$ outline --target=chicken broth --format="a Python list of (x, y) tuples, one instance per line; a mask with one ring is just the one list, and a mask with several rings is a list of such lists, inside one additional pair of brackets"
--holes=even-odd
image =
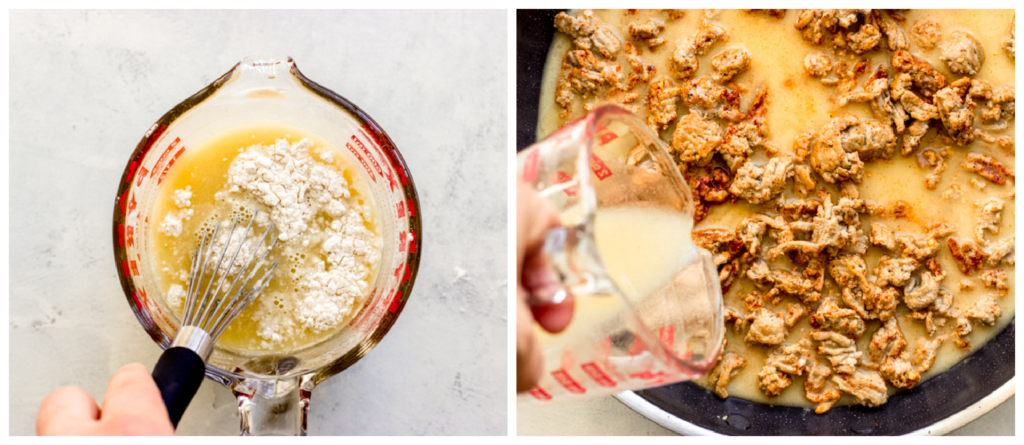
[[(947, 245), (949, 239), (991, 246), (1003, 241), (1012, 242), (1015, 228), (1013, 99), (1003, 106), (1002, 122), (984, 122), (981, 117), (990, 108), (985, 99), (977, 99), (971, 143), (956, 140), (970, 135), (949, 130), (938, 116), (923, 118), (928, 130), (906, 154), (900, 154), (915, 117), (906, 119), (906, 130), (896, 128), (873, 108), (874, 101), (840, 100), (840, 89), (851, 96), (868, 91), (869, 80), (887, 76), (885, 94), (895, 94), (894, 54), (887, 33), (871, 49), (854, 55), (855, 36), (868, 26), (851, 25), (846, 49), (831, 46), (832, 31), (826, 31), (820, 45), (809, 42), (796, 27), (802, 11), (750, 12), (739, 10), (636, 11), (592, 10), (592, 36), (573, 39), (563, 32), (577, 32), (566, 26), (555, 34), (544, 71), (537, 135), (541, 139), (599, 104), (618, 103), (655, 125), (693, 188), (694, 177), (714, 167), (736, 178), (747, 160), (730, 161), (720, 147), (728, 145), (733, 125), (752, 121), (759, 108), (766, 132), (747, 155), (750, 165), (761, 165), (801, 154), (795, 147), (808, 129), (821, 137), (836, 120), (849, 119), (850, 128), (890, 128), (896, 153), (863, 160), (863, 171), (826, 182), (820, 170), (804, 167), (816, 184), (799, 192), (797, 177), (764, 200), (756, 193), (705, 202), (697, 189), (698, 221), (693, 227), (695, 240), (707, 229), (722, 229), (727, 237), (754, 213), (783, 218), (774, 198), (786, 203), (829, 200), (836, 203), (843, 196), (865, 200), (858, 216), (862, 237), (869, 247), (862, 255), (865, 275), (875, 284), (882, 256), (902, 257), (897, 248), (880, 247), (869, 242), (873, 222), (889, 228), (895, 237), (912, 236), (925, 241), (936, 223), (947, 223), (947, 232), (931, 237), (938, 242), (937, 253), (920, 257), (910, 282), (918, 282), (924, 273), (945, 273), (938, 285), (952, 295), (952, 305), (945, 317), (935, 314), (935, 334), (929, 335), (923, 315), (939, 303), (918, 310), (917, 318), (904, 302), (905, 285), (890, 285), (898, 300), (893, 316), (905, 340), (908, 356), (931, 338), (943, 337), (932, 366), (921, 366), (920, 381), (945, 371), (1005, 327), (1014, 316), (1012, 243), (1010, 256), (963, 273)], [(945, 78), (943, 86), (930, 91), (914, 82), (914, 90), (928, 106), (966, 70), (977, 71), (967, 77), (997, 88), (1014, 86), (1014, 62), (1004, 44), (1011, 33), (1012, 10), (914, 10), (870, 16), (860, 12), (847, 16), (883, 28), (895, 24), (906, 37), (901, 47), (935, 69)], [(815, 407), (805, 396), (806, 372), (784, 373), (793, 382), (773, 396), (765, 395), (760, 376), (770, 352), (780, 347), (748, 340), (748, 328), (729, 325), (726, 350), (747, 360), (727, 385), (728, 395), (769, 404)], [(806, 265), (795, 262), (791, 251), (774, 259), (765, 254), (777, 246), (770, 233), (763, 235), (761, 254), (742, 263), (739, 272), (723, 282), (725, 305), (745, 317), (754, 313), (745, 300), (752, 294), (767, 294), (773, 286), (757, 285), (746, 274), (751, 262), (763, 256), (771, 271), (802, 273)], [(730, 79), (712, 82), (739, 94), (737, 118), (686, 101), (706, 87), (693, 81), (727, 75), (713, 66), (720, 53), (740, 49), (749, 55), (749, 64)], [(793, 305), (805, 304), (808, 313), (786, 328), (784, 345), (796, 344), (814, 331), (808, 317), (829, 297), (834, 297), (844, 311), (848, 309), (841, 290), (826, 260), (819, 300), (803, 302), (795, 295), (783, 293), (781, 298), (765, 298), (762, 304), (770, 312), (784, 313)], [(719, 124), (725, 138), (706, 144), (720, 151), (697, 162), (677, 141), (676, 122)], [(681, 64), (673, 61), (674, 53), (708, 24), (720, 26), (727, 33), (694, 57), (700, 62), (690, 75), (679, 75)], [(859, 335), (849, 334), (862, 354), (856, 361), (856, 369), (874, 372), (880, 367), (869, 359), (869, 345), (883, 321), (868, 316)], [(653, 84), (667, 80), (667, 88), (680, 87), (674, 111), (679, 115), (659, 121), (658, 108), (651, 106)], [(947, 47), (970, 40), (961, 38), (965, 31), (974, 36), (984, 60), (971, 67), (971, 57), (944, 58)], [(994, 300), (1001, 313), (992, 326), (971, 317), (973, 304)], [(804, 65), (807, 55), (827, 55), (833, 67), (824, 77), (813, 77)], [(1003, 202), (999, 217), (977, 238), (982, 210), (994, 198)], [(1007, 166), (1009, 171), (990, 175), (988, 166), (971, 171), (962, 166), (977, 162), (979, 154)], [(818, 406), (821, 413), (832, 403), (878, 404), (842, 391), (842, 398)], [(651, 75), (634, 78), (630, 57), (638, 57)], [(998, 271), (1005, 272), (1005, 290), (987, 286)], [(831, 364), (823, 354), (815, 354), (817, 340), (810, 346), (812, 363)], [(971, 322), (970, 334), (957, 335), (958, 317)], [(639, 29), (651, 18), (662, 21), (662, 31)], [(617, 37), (621, 50), (607, 44), (601, 27)], [(569, 52), (590, 44), (589, 59)], [(839, 254), (854, 253), (848, 245), (824, 259), (836, 260)], [(851, 70), (855, 82), (843, 84), (842, 69)], [(839, 373), (834, 369), (826, 389), (835, 389)], [(938, 43), (931, 47), (928, 30), (939, 30)], [(813, 209), (795, 223), (815, 221)], [(757, 101), (762, 84), (767, 93), (767, 101)], [(586, 17), (584, 11), (570, 11), (570, 17)], [(690, 137), (691, 147), (708, 140)], [(702, 378), (698, 383), (712, 389), (714, 383)], [(817, 147), (811, 142), (811, 160), (812, 168)], [(885, 386), (889, 395), (897, 390), (891, 382)], [(580, 74), (592, 66), (609, 68)], [(808, 240), (810, 236), (797, 233), (796, 240)]]

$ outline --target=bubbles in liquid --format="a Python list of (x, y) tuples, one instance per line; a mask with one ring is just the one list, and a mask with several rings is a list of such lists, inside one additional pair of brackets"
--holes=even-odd
[(233, 220), (236, 218), (239, 220), (239, 224), (247, 224), (255, 215), (257, 209), (254, 206), (243, 203), (236, 203), (238, 202), (232, 204), (232, 209), (229, 220)]

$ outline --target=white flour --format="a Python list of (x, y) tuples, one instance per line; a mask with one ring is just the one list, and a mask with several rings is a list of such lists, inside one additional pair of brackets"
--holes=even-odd
[[(373, 210), (354, 197), (351, 186), (338, 168), (332, 165), (333, 155), (328, 152), (319, 154), (321, 162), (310, 155), (312, 144), (307, 138), (293, 144), (281, 138), (273, 145), (256, 145), (246, 148), (232, 161), (228, 170), (226, 187), (215, 195), (215, 207), (220, 215), (211, 215), (209, 223), (225, 219), (227, 212), (240, 217), (241, 228), (257, 209), (261, 212), (232, 269), (234, 274), (251, 252), (267, 224), (273, 221), (279, 240), (274, 254), (282, 260), (275, 272), (275, 280), (281, 285), (268, 287), (253, 305), (258, 337), (263, 341), (261, 347), (268, 348), (306, 330), (318, 332), (335, 328), (352, 317), (368, 293), (368, 279), (380, 257), (381, 239), (365, 225), (373, 222)], [(191, 208), (169, 212), (159, 230), (171, 236), (180, 236), (182, 216), (191, 217)], [(217, 253), (227, 242), (229, 256), (241, 240), (239, 235), (227, 240), (228, 222), (211, 246)], [(190, 206), (192, 195), (190, 188), (173, 192), (174, 204), (182, 208)], [(169, 292), (169, 301), (180, 301), (184, 291), (182, 285), (174, 284)], [(212, 230), (213, 224), (205, 224), (205, 230)]]
[(190, 200), (193, 195), (191, 191), (191, 186), (186, 186), (186, 188), (184, 189), (175, 190), (173, 193), (172, 198), (176, 206), (180, 208), (186, 208), (191, 206), (191, 202)]
[(184, 301), (187, 293), (183, 285), (177, 284), (173, 284), (170, 288), (167, 295), (167, 299), (172, 308), (177, 309), (183, 306)]
[(182, 231), (184, 221), (189, 221), (195, 212), (187, 207), (191, 207), (191, 200), (192, 194), (190, 185), (185, 187), (187, 188), (176, 190), (172, 193), (172, 198), (176, 206), (182, 210), (168, 212), (160, 226), (159, 231), (170, 237), (176, 237), (180, 235)]

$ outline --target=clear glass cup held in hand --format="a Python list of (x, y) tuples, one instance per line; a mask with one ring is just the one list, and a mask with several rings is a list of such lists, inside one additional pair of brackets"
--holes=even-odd
[(641, 389), (694, 379), (711, 370), (721, 352), (724, 338), (722, 298), (718, 274), (710, 253), (694, 244), (690, 238), (694, 209), (690, 191), (659, 138), (631, 113), (617, 106), (603, 106), (517, 154), (517, 175), (557, 209), (563, 226), (548, 232), (542, 253), (557, 275), (563, 288), (548, 295), (532, 295), (528, 303), (535, 312), (547, 305), (564, 302), (571, 293), (574, 309), (573, 319), (565, 330), (554, 335), (535, 326), (543, 351), (545, 367), (539, 384), (529, 392), (520, 395), (520, 400), (547, 401)]

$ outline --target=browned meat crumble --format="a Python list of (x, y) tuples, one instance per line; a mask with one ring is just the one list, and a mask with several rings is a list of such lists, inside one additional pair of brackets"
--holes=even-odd
[[(985, 150), (1000, 150), (1013, 156), (1014, 141), (998, 132), (1015, 124), (1015, 86), (993, 85), (975, 78), (991, 56), (968, 29), (944, 29), (927, 17), (911, 24), (898, 12), (854, 9), (811, 9), (786, 14), (786, 10), (749, 10), (766, 16), (763, 26), (775, 26), (784, 18), (812, 46), (795, 75), (818, 79), (824, 88), (833, 88), (835, 111), (828, 122), (803, 129), (794, 140), (792, 153), (780, 152), (769, 131), (767, 113), (773, 92), (757, 78), (757, 56), (729, 42), (731, 30), (717, 24), (718, 10), (705, 11), (696, 30), (673, 42), (665, 42), (666, 30), (685, 14), (682, 10), (658, 10), (645, 16), (633, 11), (616, 31), (587, 13), (557, 15), (554, 27), (574, 42), (564, 59), (554, 99), (565, 117), (574, 98), (583, 98), (585, 110), (602, 103), (619, 103), (645, 116), (646, 124), (668, 142), (671, 155), (692, 191), (696, 224), (706, 220), (717, 205), (752, 206), (754, 212), (732, 228), (703, 228), (693, 231), (694, 242), (712, 253), (724, 294), (739, 278), (754, 285), (725, 311), (725, 322), (753, 350), (765, 351), (764, 367), (747, 371), (748, 357), (727, 351), (706, 380), (718, 397), (729, 397), (728, 385), (741, 373), (756, 373), (757, 388), (772, 398), (804, 378), (804, 395), (818, 414), (827, 412), (845, 393), (868, 407), (886, 403), (889, 388), (913, 389), (935, 362), (939, 349), (947, 337), (958, 348), (970, 348), (975, 325), (994, 326), (1002, 314), (998, 302), (1011, 292), (1006, 271), (996, 267), (1014, 264), (1015, 237), (1000, 233), (1002, 214), (1013, 193), (969, 203), (963, 196), (965, 183), (979, 190), (1012, 190), (1016, 173)], [(920, 212), (896, 197), (883, 203), (862, 198), (860, 188), (874, 166), (898, 156), (914, 156), (924, 178), (923, 189), (976, 211), (976, 226), (958, 232), (947, 221), (921, 221)], [(949, 278), (937, 259), (951, 257), (964, 278)], [(786, 337), (807, 318), (811, 331), (792, 344)], [(928, 335), (908, 344), (909, 324), (923, 325)], [(957, 300), (957, 292), (991, 292), (970, 304)], [(669, 60), (664, 73), (648, 62), (658, 53)], [(1012, 24), (1001, 48), (1014, 58)], [(922, 55), (935, 58), (943, 66), (933, 65)]]

